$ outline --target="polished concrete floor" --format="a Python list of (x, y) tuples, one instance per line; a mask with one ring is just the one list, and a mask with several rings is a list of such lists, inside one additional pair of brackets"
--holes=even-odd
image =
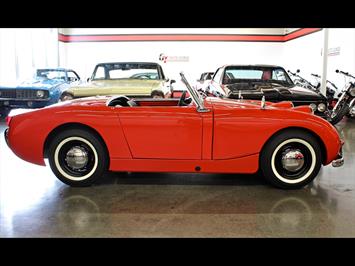
[(49, 168), (29, 164), (16, 157), (8, 148), (3, 139), (4, 122), (0, 124), (0, 237), (355, 237), (355, 119), (349, 120), (344, 119), (337, 127), (346, 142), (344, 148), (345, 164), (342, 168), (323, 167), (319, 175), (313, 183), (300, 190), (286, 191), (273, 188), (257, 175), (158, 174), (129, 173), (125, 174), (110, 173), (105, 176), (100, 184), (87, 188), (71, 188), (58, 181)]

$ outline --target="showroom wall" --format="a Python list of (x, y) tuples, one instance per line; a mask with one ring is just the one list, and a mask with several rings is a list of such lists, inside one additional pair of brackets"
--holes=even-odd
[[(301, 70), (300, 74), (311, 81), (317, 81), (309, 74), (311, 73), (322, 74), (322, 59), (324, 31), (322, 30), (284, 43), (283, 54), (284, 59), (283, 64), (285, 68), (295, 72), (296, 68)], [(343, 87), (345, 83), (343, 76), (335, 73), (336, 68), (355, 74), (355, 29), (351, 28), (347, 29), (341, 29), (331, 28), (329, 29), (328, 44), (328, 56), (327, 79), (335, 83), (339, 87)]]
[[(168, 77), (176, 79), (181, 69), (195, 80), (201, 72), (213, 71), (219, 66), (230, 63), (251, 64), (279, 64), (290, 70), (301, 69), (301, 73), (307, 78), (312, 73), (322, 74), (322, 62), (323, 30), (319, 30), (307, 35), (297, 38), (285, 38), (299, 31), (299, 28), (204, 28), (200, 29), (186, 28), (178, 29), (164, 28), (160, 29), (138, 28), (94, 28), (64, 28), (59, 29), (0, 29), (0, 84), (28, 78), (35, 68), (61, 66), (75, 69), (83, 78), (89, 77), (98, 62), (117, 61), (149, 61), (158, 62), (162, 64)], [(328, 73), (329, 79), (333, 81), (339, 86), (344, 86), (344, 79), (333, 71), (338, 68), (355, 74), (355, 29), (349, 29), (329, 29)], [(158, 60), (161, 54), (169, 58), (166, 62)], [(196, 41), (206, 37), (205, 41)]]
[[(238, 64), (252, 64), (256, 63), (265, 64), (281, 64), (283, 61), (283, 43), (279, 42), (207, 41), (183, 41), (124, 41), (96, 42), (86, 41), (60, 42), (60, 51), (61, 65), (75, 69), (78, 73), (84, 77), (89, 77), (91, 74), (95, 65), (99, 62), (118, 61), (149, 61), (161, 63), (168, 77), (176, 79), (180, 70), (191, 75), (189, 76), (195, 79), (199, 77), (200, 73), (207, 71), (213, 71), (218, 67), (224, 64), (234, 63)], [(178, 38), (182, 34), (189, 36), (199, 34), (241, 35), (264, 36), (262, 35), (283, 36), (286, 30), (282, 28), (264, 29), (229, 29), (60, 29), (60, 33), (66, 36), (71, 35), (78, 36), (89, 35), (110, 36), (121, 35), (133, 37), (151, 36), (154, 34), (175, 34), (174, 38)], [(165, 62), (158, 60), (161, 54), (176, 59)]]
[(1, 85), (14, 82), (19, 79), (26, 79), (31, 77), (34, 72), (33, 72), (36, 68), (49, 67), (58, 67), (58, 29), (45, 28), (29, 29), (30, 28), (23, 29), (19, 28), (13, 29), (0, 28), (0, 79)]

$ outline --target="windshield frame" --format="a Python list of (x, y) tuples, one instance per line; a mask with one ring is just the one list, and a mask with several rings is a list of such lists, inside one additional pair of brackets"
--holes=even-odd
[(210, 110), (204, 107), (204, 100), (198, 91), (191, 86), (187, 80), (184, 73), (182, 72), (180, 72), (181, 80), (185, 85), (187, 88), (189, 93), (192, 98), (193, 102), (197, 105), (197, 111), (200, 112), (209, 112)]

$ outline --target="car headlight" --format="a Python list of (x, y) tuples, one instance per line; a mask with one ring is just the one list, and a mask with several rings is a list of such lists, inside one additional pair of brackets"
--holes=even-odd
[(310, 106), (311, 107), (313, 112), (315, 112), (317, 109), (317, 105), (313, 103), (311, 103)]
[(349, 92), (349, 94), (353, 97), (355, 97), (355, 87), (352, 87)]
[(45, 94), (43, 90), (38, 90), (36, 93), (37, 98), (43, 98)]
[(326, 109), (326, 105), (323, 103), (319, 103), (321, 104), (318, 104), (317, 110), (320, 112), (324, 112)]

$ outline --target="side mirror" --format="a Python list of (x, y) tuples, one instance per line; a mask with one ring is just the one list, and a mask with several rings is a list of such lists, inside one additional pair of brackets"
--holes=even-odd
[(298, 69), (297, 68), (296, 73), (300, 73), (300, 69)]
[(171, 79), (170, 84), (176, 83), (176, 80), (172, 80)]

